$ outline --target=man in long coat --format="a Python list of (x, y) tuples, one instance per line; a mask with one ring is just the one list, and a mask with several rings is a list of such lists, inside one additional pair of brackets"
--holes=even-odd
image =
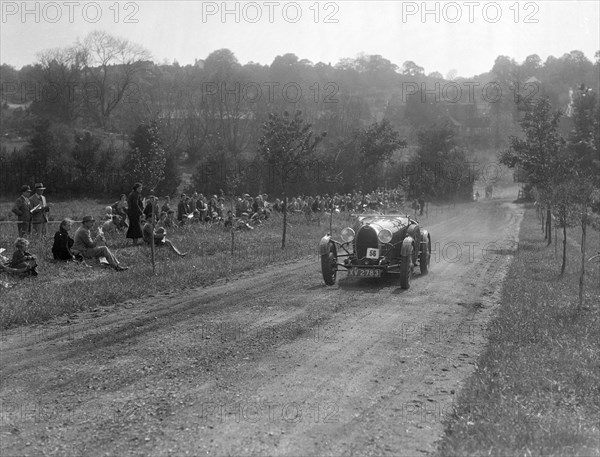
[(21, 186), (21, 194), (13, 206), (12, 212), (19, 217), (18, 229), (19, 237), (22, 237), (31, 233), (31, 204), (29, 197), (31, 193), (31, 188), (27, 185)]
[(141, 197), (142, 187), (142, 183), (135, 183), (132, 191), (129, 195), (127, 200), (128, 204), (127, 212), (129, 220), (129, 226), (126, 237), (133, 239), (133, 245), (137, 245), (139, 240), (143, 235), (140, 217), (143, 215), (143, 201)]
[(42, 183), (36, 183), (34, 187), (34, 193), (30, 198), (31, 206), (33, 210), (31, 223), (33, 232), (46, 238), (47, 233), (48, 217), (48, 213), (50, 209), (43, 192), (46, 189)]

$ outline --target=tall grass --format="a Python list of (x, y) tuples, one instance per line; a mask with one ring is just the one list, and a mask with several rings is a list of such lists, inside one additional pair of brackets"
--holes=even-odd
[(448, 419), (446, 435), (439, 448), (440, 454), (446, 456), (464, 455), (525, 456), (533, 455), (580, 456), (600, 455), (600, 303), (599, 264), (589, 264), (586, 281), (585, 308), (578, 311), (579, 250), (574, 243), (567, 248), (568, 261), (565, 275), (561, 277), (553, 247), (546, 247), (533, 210), (528, 208), (521, 226), (519, 252), (508, 272), (502, 294), (502, 302), (497, 315), (488, 328), (489, 344), (486, 351), (480, 359), (476, 371), (468, 381), (457, 402), (453, 417)]

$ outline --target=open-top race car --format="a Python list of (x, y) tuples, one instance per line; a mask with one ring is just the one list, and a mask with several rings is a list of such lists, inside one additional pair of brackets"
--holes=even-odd
[(329, 233), (321, 239), (319, 248), (323, 278), (327, 285), (334, 285), (339, 267), (345, 268), (351, 277), (380, 277), (386, 274), (397, 274), (400, 278), (400, 285), (404, 290), (409, 288), (414, 267), (418, 264), (421, 274), (426, 274), (429, 268), (431, 252), (431, 239), (429, 233), (421, 228), (417, 221), (406, 215), (359, 215), (352, 227), (344, 228), (341, 232), (342, 242), (335, 241)]

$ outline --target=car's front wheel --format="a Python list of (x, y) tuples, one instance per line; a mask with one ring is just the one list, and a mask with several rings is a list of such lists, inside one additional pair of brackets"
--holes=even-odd
[(334, 285), (336, 280), (337, 270), (337, 255), (335, 247), (331, 242), (327, 249), (327, 253), (321, 255), (321, 261), (322, 273), (324, 281), (326, 285)]
[(403, 255), (400, 260), (400, 284), (402, 289), (410, 289), (410, 281), (412, 276), (413, 264), (412, 258), (413, 256), (413, 249), (411, 246), (410, 252), (407, 253), (407, 255)]

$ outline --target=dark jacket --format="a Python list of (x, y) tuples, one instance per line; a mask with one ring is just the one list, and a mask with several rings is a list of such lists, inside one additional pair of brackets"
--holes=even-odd
[(18, 250), (16, 250), (13, 255), (12, 259), (8, 266), (12, 268), (18, 268), (16, 269), (27, 268), (35, 268), (37, 265), (35, 258), (32, 254), (26, 251), (22, 253)]
[(132, 191), (129, 195), (127, 200), (128, 202), (128, 208), (127, 212), (129, 220), (129, 227), (126, 236), (128, 238), (135, 239), (142, 238), (142, 228), (140, 218), (143, 213), (143, 204), (142, 200), (140, 196), (136, 191)]
[(56, 232), (54, 238), (54, 243), (52, 247), (52, 252), (55, 260), (73, 260), (73, 255), (71, 251), (74, 241), (69, 235), (68, 231), (61, 227), (60, 227), (59, 231)]
[(22, 194), (16, 201), (12, 209), (12, 212), (17, 215), (20, 221), (27, 222), (31, 221), (31, 215), (30, 210), (32, 209), (30, 199), (24, 196)]
[(178, 221), (183, 221), (185, 216), (190, 213), (190, 209), (183, 200), (178, 203), (177, 218)]
[(158, 219), (159, 213), (157, 204), (152, 205), (152, 201), (148, 200), (144, 209), (143, 212), (144, 215), (146, 220), (150, 220), (152, 217), (153, 207), (154, 205), (154, 216), (155, 220)]

